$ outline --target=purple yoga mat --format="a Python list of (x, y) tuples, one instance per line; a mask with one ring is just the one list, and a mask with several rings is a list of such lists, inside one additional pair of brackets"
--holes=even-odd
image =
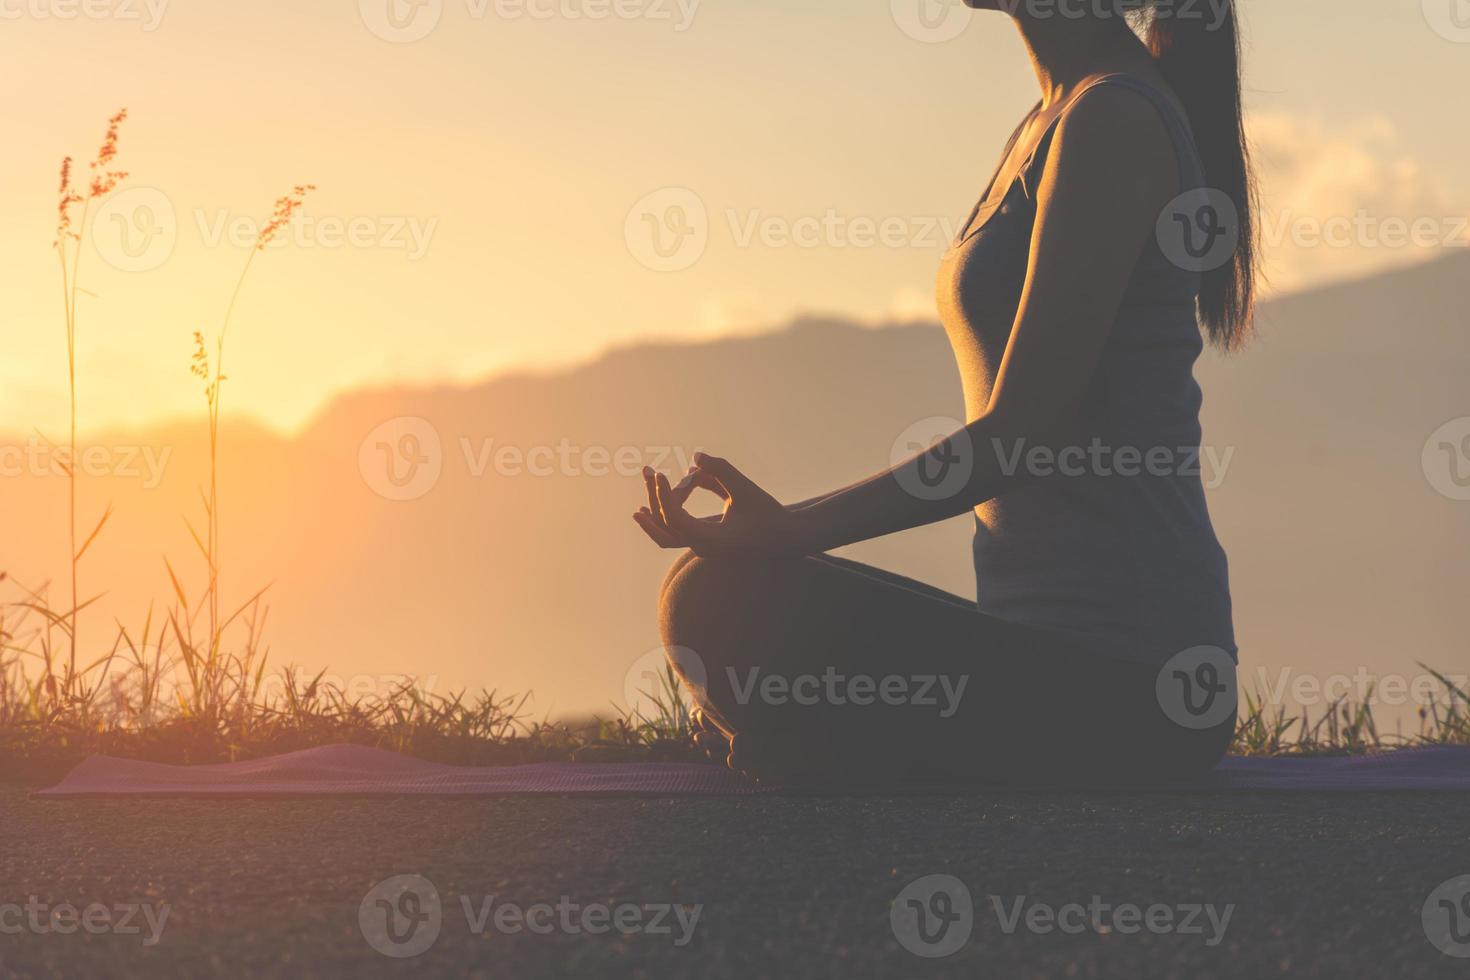
[(1207, 783), (1210, 787), (1225, 789), (1390, 791), (1399, 790), (1470, 790), (1470, 746), (1434, 746), (1399, 750), (1358, 757), (1254, 758), (1227, 758), (1211, 775)]
[[(330, 745), (247, 762), (185, 767), (94, 755), (77, 766), (59, 784), (38, 794), (45, 797), (168, 795), (242, 796), (363, 795), (470, 795), (605, 794), (669, 796), (741, 796), (777, 791), (755, 784), (724, 768), (708, 765), (652, 763), (555, 763), (492, 767), (459, 767), (424, 761), (391, 752), (353, 745)], [(1470, 790), (1470, 747), (1429, 747), (1354, 758), (1228, 759), (1197, 788), (1231, 790), (1382, 791), (1405, 790)]]
[(636, 763), (549, 763), (486, 767), (452, 766), (364, 746), (336, 744), (238, 763), (182, 766), (98, 756), (85, 759), (56, 786), (36, 794), (42, 796), (109, 795), (468, 795), (629, 794), (671, 796), (747, 795), (769, 791), (720, 766), (692, 764)]

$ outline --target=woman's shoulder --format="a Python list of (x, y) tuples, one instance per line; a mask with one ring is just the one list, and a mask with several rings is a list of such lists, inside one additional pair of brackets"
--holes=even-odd
[(1171, 130), (1184, 121), (1170, 118), (1172, 94), (1134, 76), (1101, 75), (1085, 80), (1051, 124), (1028, 168), (1033, 182), (1039, 181), (1048, 170), (1068, 169), (1068, 177), (1102, 176), (1086, 164), (1101, 158), (1125, 162), (1137, 178), (1167, 187), (1180, 181), (1181, 133), (1187, 137), (1187, 128), (1177, 133)]
[(1081, 81), (1056, 120), (1057, 128), (1113, 130), (1120, 140), (1132, 136), (1159, 134), (1169, 136), (1171, 128), (1177, 125), (1188, 129), (1188, 119), (1181, 102), (1163, 80), (1133, 74), (1105, 73), (1091, 76)]

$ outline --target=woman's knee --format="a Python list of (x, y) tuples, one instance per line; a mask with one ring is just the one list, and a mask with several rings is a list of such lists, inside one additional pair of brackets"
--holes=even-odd
[(737, 710), (728, 678), (741, 676), (768, 659), (784, 659), (779, 648), (789, 631), (782, 624), (790, 617), (786, 608), (798, 586), (790, 571), (791, 562), (750, 559), (710, 559), (686, 556), (677, 561), (664, 585), (660, 603), (659, 620), (662, 640), (680, 672), (707, 704), (726, 717)]
[(673, 583), (685, 567), (694, 562), (699, 560), (697, 555), (692, 551), (685, 551), (676, 559), (665, 576), (659, 590), (659, 601), (661, 610)]
[(674, 564), (664, 582), (660, 595), (659, 622), (665, 643), (696, 648), (729, 637), (739, 626), (749, 626), (756, 607), (763, 604), (770, 593), (772, 578), (769, 563), (740, 559), (714, 559), (698, 557), (691, 552), (680, 557)]

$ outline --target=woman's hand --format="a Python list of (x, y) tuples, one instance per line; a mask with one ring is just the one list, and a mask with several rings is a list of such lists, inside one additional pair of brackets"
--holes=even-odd
[[(650, 504), (632, 516), (654, 542), (665, 548), (687, 548), (702, 556), (721, 555), (805, 555), (800, 514), (787, 509), (726, 460), (697, 453), (689, 474), (675, 487), (664, 476), (645, 468), (644, 473)], [(710, 490), (725, 501), (723, 514), (703, 519), (691, 517), (683, 508), (689, 496), (698, 488)]]

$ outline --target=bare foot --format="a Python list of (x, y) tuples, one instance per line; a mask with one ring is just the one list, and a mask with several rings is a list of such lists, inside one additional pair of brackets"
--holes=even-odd
[(700, 709), (694, 709), (690, 715), (693, 740), (697, 748), (701, 751), (712, 761), (719, 763), (726, 762), (730, 754), (730, 739), (706, 717)]
[(728, 766), (757, 781), (809, 786), (842, 783), (851, 759), (839, 747), (831, 745), (826, 738), (811, 739), (810, 733), (771, 733), (760, 735), (741, 733), (732, 738)]

